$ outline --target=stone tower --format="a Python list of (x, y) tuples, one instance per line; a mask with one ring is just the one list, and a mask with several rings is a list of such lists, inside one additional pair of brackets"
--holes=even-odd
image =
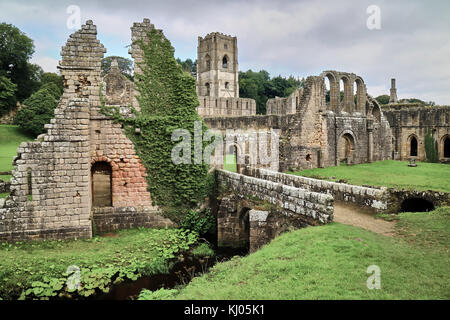
[(215, 32), (207, 35), (203, 38), (198, 36), (197, 80), (197, 92), (198, 96), (202, 96), (234, 98), (239, 98), (238, 73), (238, 61), (237, 38), (222, 34), (222, 33)]
[(397, 103), (398, 99), (397, 100), (397, 95), (395, 83), (395, 78), (392, 78), (391, 81), (390, 98), (389, 103)]

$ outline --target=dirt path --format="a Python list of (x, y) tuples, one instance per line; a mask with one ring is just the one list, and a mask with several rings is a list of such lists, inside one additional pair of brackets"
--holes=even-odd
[(381, 234), (388, 236), (392, 236), (395, 234), (394, 230), (395, 222), (391, 222), (380, 219), (374, 219), (375, 214), (371, 210), (362, 208), (350, 203), (338, 201), (335, 201), (334, 206), (334, 221), (344, 224), (356, 226), (368, 230)]

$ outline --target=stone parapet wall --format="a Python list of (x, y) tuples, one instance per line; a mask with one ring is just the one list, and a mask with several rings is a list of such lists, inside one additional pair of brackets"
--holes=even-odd
[(269, 181), (221, 170), (216, 170), (216, 182), (218, 186), (217, 204), (218, 244), (223, 247), (242, 247), (247, 243), (251, 251), (255, 250), (277, 236), (282, 232), (311, 225), (325, 224), (333, 221), (334, 201), (331, 196)]
[(372, 208), (379, 211), (383, 211), (388, 209), (389, 195), (387, 188), (381, 187), (379, 189), (334, 182), (282, 173), (256, 168), (252, 168), (246, 167), (243, 174), (253, 177), (298, 188), (302, 188), (309, 191), (316, 192), (333, 196), (335, 200), (339, 200), (348, 202), (352, 202), (356, 204)]
[(200, 116), (245, 116), (256, 115), (256, 104), (255, 100), (247, 98), (223, 97), (198, 96), (200, 104), (198, 108), (197, 106), (197, 111)]
[(158, 228), (174, 227), (174, 223), (170, 220), (161, 216), (159, 211), (148, 208), (140, 210), (133, 206), (131, 207), (126, 207), (116, 208), (112, 207), (98, 208), (94, 208), (93, 211), (94, 234), (99, 234), (124, 229), (128, 229), (141, 227)]

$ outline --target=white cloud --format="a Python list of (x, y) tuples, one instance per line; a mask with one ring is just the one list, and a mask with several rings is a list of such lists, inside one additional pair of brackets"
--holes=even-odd
[[(231, 0), (224, 1), (212, 0), (196, 1), (192, 0), (140, 1), (111, 0), (107, 2), (80, 0), (75, 3), (80, 6), (82, 22), (91, 18), (98, 27), (98, 36), (110, 54), (127, 55), (126, 45), (130, 43), (130, 28), (133, 22), (148, 17), (155, 26), (162, 29), (175, 47), (177, 56), (184, 58), (196, 58), (197, 36), (203, 36), (211, 32), (218, 31), (238, 37), (240, 69), (264, 69), (273, 74), (301, 76), (316, 75), (327, 69), (332, 69), (357, 73), (365, 79), (370, 95), (388, 94), (389, 78), (396, 77), (399, 98), (407, 95), (444, 104), (450, 104), (450, 31), (447, 14), (450, 10), (450, 0), (436, 0), (428, 3), (418, 0), (378, 1), (366, 0), (339, 1), (331, 0), (314, 1), (292, 0), (249, 0), (245, 1)], [(70, 32), (65, 26), (67, 17), (66, 8), (75, 1), (11, 1), (0, 2), (0, 19), (17, 25), (36, 40), (36, 60), (46, 64), (46, 68), (54, 68), (60, 49)], [(372, 4), (378, 4), (381, 10), (381, 30), (368, 30), (366, 26), (366, 8)]]
[(50, 57), (44, 56), (36, 56), (31, 59), (31, 62), (38, 65), (42, 67), (42, 69), (46, 72), (52, 72), (57, 73), (57, 70), (58, 60)]

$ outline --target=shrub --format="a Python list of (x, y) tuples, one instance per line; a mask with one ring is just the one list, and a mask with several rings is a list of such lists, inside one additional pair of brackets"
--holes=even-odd
[(15, 93), (17, 89), (17, 85), (11, 82), (11, 80), (6, 77), (2, 76), (0, 76), (0, 115), (6, 114), (8, 112), (16, 105), (16, 102)]
[(24, 101), (24, 106), (18, 111), (14, 120), (14, 124), (19, 125), (22, 130), (35, 136), (45, 132), (44, 125), (50, 122), (54, 115), (54, 110), (58, 102), (55, 97), (55, 95), (48, 87), (37, 91)]
[(202, 211), (190, 210), (185, 216), (181, 224), (182, 228), (187, 230), (194, 231), (201, 235), (212, 231), (215, 226), (215, 217), (210, 213), (210, 209), (208, 208)]
[(438, 162), (437, 144), (434, 139), (430, 132), (427, 132), (425, 136), (425, 149), (427, 161), (430, 162), (434, 163)]

